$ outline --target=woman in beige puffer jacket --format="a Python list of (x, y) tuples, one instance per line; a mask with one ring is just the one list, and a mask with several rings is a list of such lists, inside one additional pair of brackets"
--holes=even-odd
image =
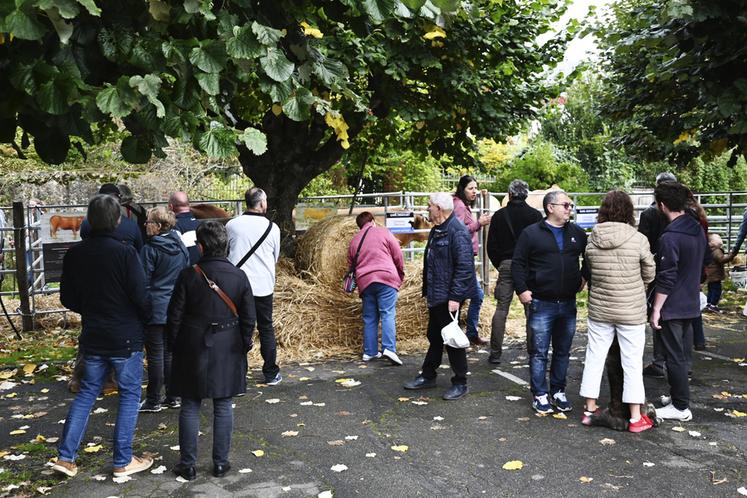
[(624, 375), (623, 402), (630, 405), (631, 419), (629, 428), (630, 432), (639, 432), (652, 426), (651, 421), (640, 413), (640, 406), (646, 401), (642, 375), (645, 340), (645, 326), (647, 318), (645, 287), (655, 278), (655, 265), (647, 238), (636, 230), (632, 202), (627, 193), (620, 191), (611, 191), (605, 196), (598, 214), (598, 223), (593, 229), (586, 248), (585, 263), (590, 273), (588, 311), (588, 339), (584, 372), (580, 392), (581, 396), (587, 398), (585, 419), (597, 409), (596, 401), (599, 395), (600, 384), (608, 351), (616, 336), (619, 342)]

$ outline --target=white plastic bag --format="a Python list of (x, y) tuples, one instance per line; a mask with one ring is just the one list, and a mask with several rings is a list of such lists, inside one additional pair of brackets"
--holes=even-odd
[(441, 333), (444, 344), (454, 348), (465, 348), (469, 347), (469, 340), (458, 324), (457, 315), (450, 312), (452, 320), (449, 324), (442, 328)]
[(747, 317), (747, 301), (744, 306), (742, 314)]
[(700, 310), (703, 311), (703, 310), (706, 306), (708, 304), (707, 300), (707, 296), (702, 292), (700, 292)]

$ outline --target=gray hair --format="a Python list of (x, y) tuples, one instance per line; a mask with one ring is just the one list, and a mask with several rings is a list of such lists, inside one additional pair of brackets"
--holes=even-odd
[(254, 209), (258, 207), (262, 201), (268, 199), (266, 194), (261, 188), (253, 187), (245, 192), (245, 199), (248, 209)]
[(556, 191), (551, 191), (546, 194), (543, 199), (543, 209), (546, 215), (549, 214), (547, 206), (551, 204), (556, 203), (558, 199), (561, 195), (567, 195), (566, 191), (560, 190), (554, 190)]
[(676, 182), (677, 180), (676, 176), (673, 173), (669, 172), (660, 172), (656, 177), (655, 183), (656, 187), (665, 182)]
[(453, 211), (454, 207), (453, 202), (453, 198), (451, 194), (444, 192), (435, 192), (437, 193), (432, 193), (429, 197), (430, 202), (435, 205), (438, 205), (442, 210), (449, 211)]
[(114, 231), (118, 224), (120, 217), (120, 204), (116, 198), (107, 194), (97, 194), (90, 200), (87, 211), (87, 219), (91, 226), (92, 231), (104, 231), (109, 232)]
[(227, 248), (228, 238), (226, 229), (224, 225), (217, 221), (204, 221), (196, 228), (196, 238), (202, 247), (202, 255), (208, 257), (225, 257), (227, 253)]
[(522, 200), (526, 199), (528, 195), (529, 191), (529, 187), (526, 181), (518, 179), (514, 179), (509, 185), (508, 190), (511, 199)]

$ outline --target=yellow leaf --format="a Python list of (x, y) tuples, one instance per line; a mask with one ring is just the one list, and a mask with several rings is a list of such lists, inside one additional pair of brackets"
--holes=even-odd
[(299, 381), (303, 382), (311, 380), (311, 378), (309, 377), (301, 377), (300, 376)]
[(44, 394), (49, 393), (49, 389), (48, 388), (44, 388), (39, 391)]
[(35, 441), (38, 442), (46, 442), (46, 437), (40, 434), (36, 436)]
[(567, 418), (567, 417), (564, 413), (560, 412), (561, 413), (556, 413), (552, 415), (554, 419), (566, 420)]
[(519, 470), (523, 468), (523, 462), (519, 460), (515, 460), (511, 461), (507, 461), (502, 467), (504, 470)]
[(262, 450), (255, 450), (251, 452), (254, 456), (259, 458), (260, 457), (264, 456), (265, 452)]
[(334, 381), (337, 383), (347, 383), (352, 381), (355, 379), (349, 378), (341, 378)]
[(404, 453), (408, 451), (409, 447), (406, 445), (394, 445), (390, 448), (394, 451)]
[(691, 135), (689, 131), (683, 131), (673, 142), (674, 145), (678, 145), (679, 143), (686, 142), (691, 138)]
[(747, 415), (747, 413), (739, 411), (735, 409), (736, 410), (732, 410), (732, 415), (736, 417), (746, 417)]
[(410, 398), (408, 397), (399, 397), (398, 400), (400, 402), (406, 402), (410, 400)]
[(593, 480), (593, 478), (585, 476), (583, 476), (579, 478), (579, 481), (583, 483), (591, 483)]
[(5, 456), (10, 454), (10, 452), (8, 451), (0, 451), (0, 458), (1, 458)]
[(87, 453), (95, 453), (101, 450), (102, 448), (103, 447), (99, 444), (100, 445), (89, 446), (85, 448), (84, 449), (83, 451)]
[(19, 435), (27, 433), (25, 432), (27, 431), (20, 429), (16, 429), (18, 430), (14, 430), (9, 433), (11, 435)]
[(323, 37), (323, 33), (317, 28), (310, 26), (305, 20), (300, 23), (304, 31), (304, 36), (311, 36), (315, 38), (320, 39)]
[(423, 37), (427, 40), (432, 40), (436, 38), (446, 38), (446, 33), (441, 27), (437, 26), (433, 26)]
[(17, 393), (13, 392), (6, 395), (4, 396), (7, 398), (13, 398), (17, 397)]
[(273, 104), (271, 109), (273, 114), (276, 116), (280, 116), (282, 113), (282, 107), (280, 104), (274, 103), (276, 104)]
[(15, 376), (17, 372), (17, 368), (12, 370), (4, 370), (0, 371), (0, 380), (6, 380)]
[(745, 358), (733, 358), (732, 361), (736, 363), (741, 363), (745, 361)]
[(37, 365), (32, 363), (28, 363), (23, 366), (23, 371), (25, 375), (29, 375), (33, 373), (37, 366)]

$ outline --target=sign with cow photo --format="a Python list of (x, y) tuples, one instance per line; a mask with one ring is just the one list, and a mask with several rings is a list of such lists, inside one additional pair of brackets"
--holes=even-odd
[(402, 211), (398, 212), (386, 212), (386, 226), (390, 231), (394, 233), (413, 232), (415, 228), (414, 226), (415, 214), (411, 211)]
[(53, 282), (60, 281), (62, 270), (62, 263), (65, 254), (70, 247), (81, 240), (80, 235), (80, 227), (85, 215), (83, 211), (45, 212), (40, 219), (40, 230), (39, 237), (42, 242), (42, 249), (44, 265), (45, 282)]

